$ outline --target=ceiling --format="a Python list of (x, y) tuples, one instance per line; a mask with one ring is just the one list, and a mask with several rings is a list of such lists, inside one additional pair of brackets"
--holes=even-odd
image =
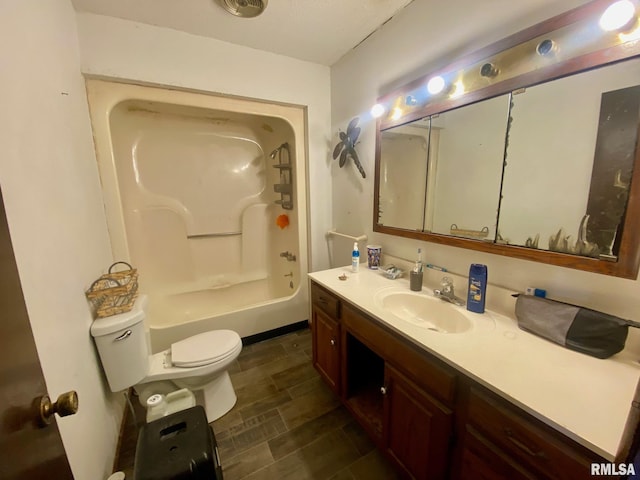
[(239, 18), (228, 13), (214, 0), (71, 0), (76, 11), (108, 16), (178, 30), (196, 35), (215, 38), (224, 41), (328, 66), (333, 64), (395, 14), (414, 0), (269, 0), (266, 10), (259, 16), (252, 18)]

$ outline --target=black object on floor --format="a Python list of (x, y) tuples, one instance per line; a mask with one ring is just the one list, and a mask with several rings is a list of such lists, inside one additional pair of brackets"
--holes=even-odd
[(200, 405), (175, 413), (143, 425), (139, 434), (135, 458), (134, 473), (134, 480), (153, 480), (210, 479), (222, 480), (222, 471), (218, 457), (215, 437), (212, 429), (208, 424), (204, 409)]

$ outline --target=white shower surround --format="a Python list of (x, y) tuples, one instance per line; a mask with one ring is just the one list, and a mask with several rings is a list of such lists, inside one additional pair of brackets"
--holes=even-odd
[[(154, 352), (165, 348), (179, 339), (209, 330), (225, 328), (237, 331), (243, 337), (291, 324), (308, 318), (307, 303), (307, 260), (305, 170), (305, 116), (302, 108), (228, 97), (88, 79), (87, 88), (106, 211), (114, 258), (130, 260), (140, 269), (140, 289), (151, 297), (148, 322)], [(273, 202), (281, 196), (273, 191), (273, 184), (279, 181), (279, 170), (271, 166), (278, 162), (269, 157), (269, 152), (285, 142), (289, 142), (293, 164), (294, 210), (284, 210)], [(289, 215), (290, 226), (281, 230), (274, 221), (280, 213)], [(179, 157), (190, 166), (172, 170), (171, 160)], [(278, 253), (292, 251), (296, 256), (296, 262), (289, 262)], [(204, 189), (192, 188), (198, 182)], [(202, 160), (216, 157), (217, 162)]]

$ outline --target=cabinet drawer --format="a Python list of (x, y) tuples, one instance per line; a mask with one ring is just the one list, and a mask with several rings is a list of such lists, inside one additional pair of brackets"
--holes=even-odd
[(566, 479), (583, 479), (589, 476), (591, 462), (603, 460), (559, 433), (550, 431), (548, 427), (541, 424), (498, 399), (471, 387), (469, 399), (468, 422), (473, 425), (489, 439), (529, 471), (535, 472), (543, 478)]
[(311, 297), (313, 305), (319, 308), (332, 317), (336, 319), (340, 319), (340, 300), (335, 296), (323, 288), (312, 282), (311, 287)]
[(401, 337), (384, 329), (378, 322), (351, 308), (350, 304), (345, 304), (342, 312), (343, 324), (348, 330), (352, 334), (381, 356), (385, 360), (395, 365), (406, 375), (419, 386), (447, 404), (452, 404), (455, 397), (456, 381), (457, 377), (454, 373), (438, 364), (436, 359), (427, 358), (427, 353), (419, 352), (417, 348)]
[(463, 442), (463, 448), (461, 456), (461, 460), (458, 466), (460, 472), (454, 477), (461, 480), (471, 479), (486, 480), (533, 480), (534, 477), (521, 469), (518, 465), (514, 464), (508, 456), (503, 452), (495, 447), (489, 442), (472, 427), (467, 425), (464, 435)]

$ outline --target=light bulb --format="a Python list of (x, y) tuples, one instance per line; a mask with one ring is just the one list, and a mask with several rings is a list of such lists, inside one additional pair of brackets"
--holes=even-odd
[(371, 108), (370, 113), (373, 118), (377, 118), (381, 117), (384, 113), (385, 109), (384, 105), (377, 103)]
[(445, 86), (445, 79), (441, 76), (435, 76), (430, 79), (427, 84), (427, 89), (430, 94), (434, 95), (442, 92)]
[(609, 6), (605, 11), (600, 18), (599, 24), (602, 29), (606, 31), (614, 31), (620, 29), (628, 24), (635, 17), (635, 8), (633, 3), (629, 0), (619, 0)]

